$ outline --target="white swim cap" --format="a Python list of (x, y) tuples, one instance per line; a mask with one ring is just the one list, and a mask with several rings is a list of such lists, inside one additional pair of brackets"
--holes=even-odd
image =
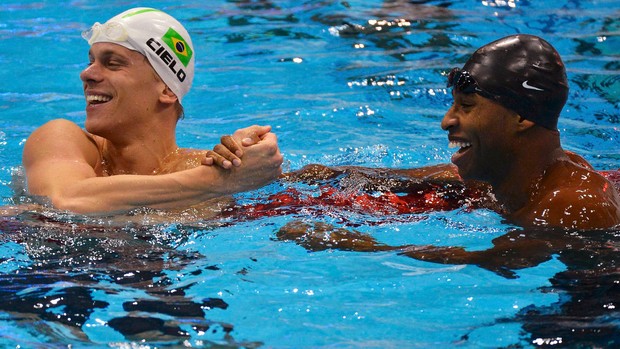
[(154, 69), (164, 82), (176, 95), (180, 101), (190, 89), (194, 75), (194, 52), (190, 36), (183, 26), (175, 19), (162, 11), (150, 8), (133, 8), (117, 15), (110, 19), (105, 24), (96, 23), (89, 29), (82, 33), (83, 38), (87, 40), (90, 45), (101, 42), (107, 42), (114, 43), (139, 52), (146, 57)]

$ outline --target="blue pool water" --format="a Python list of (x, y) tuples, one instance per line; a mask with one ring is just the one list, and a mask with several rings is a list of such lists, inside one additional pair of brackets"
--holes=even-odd
[[(197, 59), (194, 87), (184, 100), (186, 117), (179, 125), (178, 141), (183, 147), (211, 148), (222, 135), (251, 124), (271, 124), (278, 136), (287, 171), (312, 163), (382, 167), (413, 167), (448, 162), (451, 154), (438, 123), (451, 102), (442, 73), (461, 64), (475, 48), (508, 34), (525, 33), (543, 36), (557, 48), (567, 64), (571, 93), (559, 124), (564, 148), (580, 153), (599, 170), (620, 168), (620, 112), (620, 0), (527, 1), (283, 0), (142, 1), (4, 1), (0, 7), (0, 196), (5, 207), (0, 233), (0, 348), (130, 348), (195, 347), (336, 348), (520, 347), (618, 344), (619, 329), (616, 231), (604, 233), (605, 244), (592, 255), (577, 251), (555, 255), (532, 267), (517, 270), (512, 277), (473, 265), (442, 265), (406, 258), (394, 252), (360, 253), (332, 250), (310, 252), (291, 242), (277, 240), (276, 231), (292, 220), (319, 220), (363, 232), (386, 244), (461, 246), (475, 251), (491, 247), (492, 240), (515, 229), (487, 210), (455, 210), (402, 215), (352, 210), (346, 207), (299, 207), (248, 219), (238, 205), (236, 214), (212, 218), (171, 216), (145, 211), (114, 217), (86, 217), (40, 209), (11, 209), (19, 203), (21, 150), (28, 135), (42, 123), (60, 116), (82, 124), (85, 116), (79, 73), (86, 65), (88, 47), (79, 34), (90, 25), (131, 7), (150, 6), (165, 10), (183, 22), (192, 35)], [(239, 205), (257, 205), (267, 196), (294, 188), (312, 193), (318, 188), (282, 182), (237, 197)], [(572, 332), (554, 332), (556, 323), (572, 322)]]

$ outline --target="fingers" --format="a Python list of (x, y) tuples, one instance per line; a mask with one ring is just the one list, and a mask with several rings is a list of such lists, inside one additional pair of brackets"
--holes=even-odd
[[(220, 158), (224, 158), (225, 159), (221, 162), (224, 163), (230, 163), (231, 165), (238, 166), (241, 164), (241, 160), (234, 154), (225, 146), (221, 144), (219, 144), (214, 147), (213, 151), (218, 154)], [(217, 159), (213, 159), (217, 162), (219, 160)]]
[(207, 166), (218, 166), (225, 169), (228, 169), (232, 167), (232, 163), (224, 158), (220, 155), (211, 150), (208, 150), (205, 155), (205, 157), (201, 160), (201, 164)]
[[(215, 165), (225, 169), (231, 169), (233, 166), (238, 167), (241, 163), (240, 159), (236, 158), (233, 154), (221, 145), (217, 145), (213, 150), (206, 151), (205, 158), (200, 162), (204, 165), (209, 166)], [(227, 157), (221, 155), (222, 153), (227, 154)], [(232, 158), (232, 161), (227, 158)]]
[(257, 143), (267, 134), (271, 131), (271, 126), (262, 126), (254, 125), (249, 127), (237, 130), (233, 135), (234, 139), (238, 142), (244, 146), (248, 146), (253, 145)]
[(225, 135), (220, 138), (221, 143), (215, 146), (213, 150), (209, 150), (201, 162), (203, 165), (210, 166), (215, 165), (228, 170), (234, 166), (236, 167), (241, 165), (240, 157), (243, 155), (242, 147), (229, 135)]
[(214, 164), (214, 161), (213, 157), (208, 157), (208, 153), (205, 157), (202, 158), (201, 163), (202, 165), (211, 166)]
[(246, 137), (251, 135), (255, 135), (259, 137), (259, 139), (263, 135), (270, 132), (272, 127), (268, 125), (266, 126), (253, 125), (242, 129), (237, 130), (235, 133), (239, 132), (241, 135)]
[[(241, 146), (234, 140), (233, 136), (227, 135), (221, 137), (220, 141), (223, 146), (228, 150), (230, 154), (234, 154), (237, 158), (239, 158), (243, 156), (243, 151)], [(231, 162), (234, 158), (228, 158)], [(220, 155), (225, 156), (225, 154), (220, 153)]]
[(273, 133), (269, 132), (261, 136), (260, 139), (259, 138), (257, 142), (255, 138), (252, 138), (253, 141), (255, 141), (254, 144), (259, 144), (257, 143), (266, 144), (277, 145), (277, 136)]
[[(241, 159), (245, 153), (244, 148), (256, 145), (261, 145), (254, 149), (253, 153), (273, 156), (278, 152), (277, 141), (277, 137), (271, 132), (271, 126), (261, 126), (255, 125), (242, 129), (238, 130), (232, 135), (221, 136), (220, 143), (206, 153), (201, 163), (207, 166), (218, 166), (224, 169), (232, 169), (230, 168), (241, 166)], [(273, 164), (273, 159), (269, 161)]]
[(259, 142), (260, 140), (260, 138), (256, 137), (247, 137), (242, 140), (242, 145), (245, 147), (247, 147), (255, 144)]

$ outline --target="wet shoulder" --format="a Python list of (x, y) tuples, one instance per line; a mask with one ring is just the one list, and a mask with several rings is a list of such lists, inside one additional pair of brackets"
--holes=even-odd
[(98, 159), (97, 145), (95, 139), (74, 122), (64, 119), (55, 119), (48, 122), (38, 128), (29, 136), (24, 148), (24, 162), (27, 167), (32, 162), (37, 162), (46, 160), (52, 157), (57, 158), (77, 158), (84, 159), (93, 166), (97, 163)]
[(589, 169), (593, 169), (592, 165), (587, 162), (583, 157), (571, 151), (565, 150), (565, 152), (569, 159), (574, 163), (578, 165)]
[(607, 228), (618, 225), (620, 221), (620, 198), (615, 188), (607, 179), (597, 172), (570, 161), (560, 161), (555, 164), (545, 173), (545, 177), (541, 181), (541, 185), (537, 187), (530, 203), (530, 209), (533, 214), (533, 222), (537, 221), (545, 225), (579, 229), (602, 228)]

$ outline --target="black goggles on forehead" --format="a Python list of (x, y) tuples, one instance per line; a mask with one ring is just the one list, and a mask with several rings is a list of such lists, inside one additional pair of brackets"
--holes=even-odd
[(476, 93), (484, 97), (492, 99), (496, 99), (496, 96), (481, 89), (478, 84), (476, 80), (472, 77), (468, 71), (458, 68), (454, 68), (448, 73), (448, 78), (447, 87), (454, 87), (458, 91), (464, 93)]

